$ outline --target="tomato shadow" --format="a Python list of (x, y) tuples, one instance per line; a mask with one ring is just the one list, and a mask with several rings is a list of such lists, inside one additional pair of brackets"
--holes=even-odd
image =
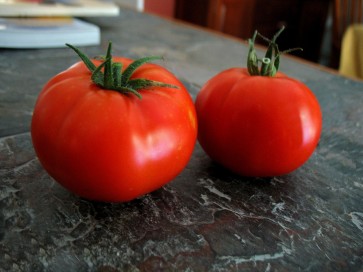
[(209, 178), (221, 180), (227, 183), (232, 182), (249, 183), (251, 182), (259, 184), (257, 185), (269, 184), (274, 177), (256, 177), (242, 176), (233, 172), (217, 162), (216, 162), (211, 159), (206, 155), (203, 155), (198, 158), (203, 162), (198, 166), (199, 168), (198, 175), (207, 175)]
[(243, 176), (236, 174), (222, 165), (212, 160), (211, 159), (208, 165), (206, 165), (206, 171), (211, 177), (223, 180), (226, 182), (229, 182), (238, 180), (241, 182), (248, 182), (255, 181), (263, 183), (270, 182), (268, 181), (272, 178), (265, 178), (253, 177)]

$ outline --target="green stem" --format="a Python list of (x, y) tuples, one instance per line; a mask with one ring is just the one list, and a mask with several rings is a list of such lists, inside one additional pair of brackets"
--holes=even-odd
[[(280, 52), (276, 41), (285, 28), (284, 26), (273, 36), (272, 40), (267, 38), (262, 35), (256, 30), (252, 38), (248, 40), (249, 44), (249, 51), (247, 61), (247, 68), (250, 75), (255, 76), (255, 75), (260, 76), (268, 76), (272, 77), (275, 76), (279, 68), (280, 62), (280, 58), (281, 54), (285, 53), (289, 53), (296, 50), (303, 50), (300, 48), (295, 48)], [(255, 48), (255, 41), (257, 36), (268, 42), (268, 46), (267, 50), (263, 59), (258, 59)], [(260, 68), (259, 63), (262, 63)]]
[(268, 76), (270, 72), (271, 58), (265, 57), (262, 60), (261, 70), (260, 74), (263, 76)]
[[(75, 51), (92, 74), (91, 78), (93, 83), (104, 89), (117, 91), (123, 94), (133, 94), (141, 99), (141, 95), (138, 90), (145, 89), (149, 89), (153, 87), (161, 87), (174, 88), (178, 89), (180, 87), (170, 84), (141, 78), (135, 79), (131, 79), (132, 75), (139, 67), (148, 62), (161, 59), (163, 57), (155, 56), (147, 57), (136, 60), (133, 62), (122, 72), (122, 63), (113, 63), (111, 51), (112, 51), (112, 44), (110, 41), (109, 43), (106, 56), (104, 61), (98, 66), (93, 63), (91, 59), (80, 50), (72, 45), (66, 44), (69, 47)], [(104, 72), (101, 72), (103, 68)]]

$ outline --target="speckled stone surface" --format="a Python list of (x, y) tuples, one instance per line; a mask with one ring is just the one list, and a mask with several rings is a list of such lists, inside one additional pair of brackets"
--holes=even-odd
[[(263, 179), (243, 178), (233, 175), (212, 162), (197, 144), (190, 162), (184, 171), (174, 180), (159, 190), (128, 203), (115, 204), (88, 202), (70, 193), (53, 181), (42, 168), (33, 151), (29, 131), (33, 105), (42, 86), (50, 77), (79, 60), (70, 49), (25, 50), (1, 50), (0, 54), (0, 271), (243, 271), (363, 271), (363, 83), (350, 80), (287, 57), (283, 58), (282, 71), (301, 80), (311, 88), (319, 99), (323, 113), (323, 132), (319, 146), (309, 161), (296, 171), (283, 177)], [(162, 65), (167, 67), (181, 79), (194, 97), (203, 83), (220, 70), (234, 66), (243, 66), (247, 51), (245, 43), (148, 15), (122, 10), (120, 17), (91, 19), (102, 27), (102, 46), (84, 48), (90, 56), (105, 52), (108, 39), (114, 42), (114, 55), (121, 54), (130, 57), (161, 54), (167, 58)]]

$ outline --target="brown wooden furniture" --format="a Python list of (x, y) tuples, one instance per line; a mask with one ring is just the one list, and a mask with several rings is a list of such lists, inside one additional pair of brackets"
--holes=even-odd
[(172, 17), (174, 16), (175, 4), (175, 0), (162, 0), (164, 1), (156, 0), (144, 0), (144, 10), (147, 12), (151, 13), (156, 14), (163, 17)]
[(284, 24), (286, 29), (279, 39), (279, 45), (282, 50), (297, 47), (302, 47), (305, 51), (295, 53), (306, 59), (317, 62), (320, 56), (320, 52), (330, 0), (255, 0), (176, 0), (176, 17), (187, 21), (211, 28), (243, 39), (247, 39), (252, 36), (253, 32), (257, 29), (263, 34), (268, 37), (272, 37), (275, 32)]

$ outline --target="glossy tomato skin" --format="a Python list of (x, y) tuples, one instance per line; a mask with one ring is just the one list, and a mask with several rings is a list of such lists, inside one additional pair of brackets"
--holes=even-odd
[[(182, 171), (190, 159), (197, 138), (197, 125), (195, 109), (191, 97), (180, 81), (163, 67), (153, 64), (145, 64), (137, 69), (131, 78), (145, 78), (178, 86), (179, 88), (154, 87), (149, 90), (141, 90), (142, 100), (131, 94), (122, 94), (116, 91), (102, 89), (90, 81), (90, 73), (81, 61), (51, 79), (42, 90), (35, 105), (31, 127), (33, 145), (40, 162), (48, 173), (64, 187), (80, 196), (91, 200), (113, 202), (121, 202), (128, 201), (157, 189), (173, 179)], [(113, 58), (114, 62), (122, 62), (125, 69), (132, 61), (124, 58)], [(98, 60), (93, 62), (99, 64)]]
[(199, 93), (195, 102), (198, 120), (198, 139), (202, 147), (211, 158), (234, 172), (243, 176), (263, 177), (284, 175), (291, 172), (299, 167), (311, 156), (317, 145), (320, 137), (322, 126), (322, 116), (319, 104), (313, 93), (302, 83), (279, 73), (275, 77), (257, 76), (250, 76), (245, 68), (231, 68), (211, 78), (203, 87)]

